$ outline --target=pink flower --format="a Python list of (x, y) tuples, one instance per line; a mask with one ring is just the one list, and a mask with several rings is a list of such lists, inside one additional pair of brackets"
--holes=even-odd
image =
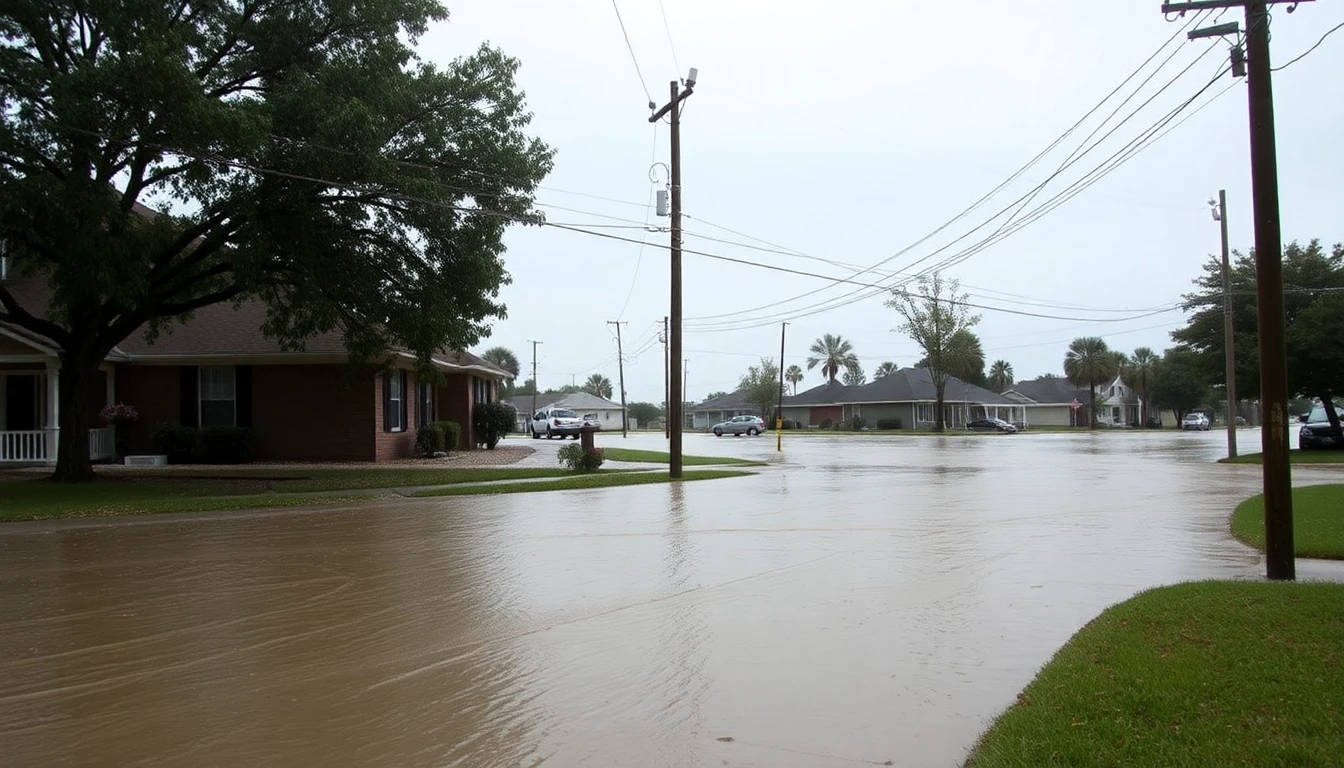
[(133, 406), (125, 404), (119, 402), (113, 405), (109, 405), (101, 410), (100, 417), (108, 424), (116, 424), (134, 422), (138, 420), (138, 412)]

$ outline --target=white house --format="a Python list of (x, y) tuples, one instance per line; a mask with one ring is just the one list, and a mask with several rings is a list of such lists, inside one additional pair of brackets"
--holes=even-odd
[(1099, 412), (1097, 418), (1097, 423), (1104, 426), (1121, 427), (1141, 424), (1142, 414), (1142, 398), (1118, 376), (1107, 385), (1098, 387), (1097, 396)]
[[(550, 393), (538, 394), (535, 398), (535, 409), (540, 409), (553, 406), (567, 408), (582, 416), (586, 414), (596, 414), (599, 426), (605, 431), (620, 431), (622, 427), (622, 406), (618, 403), (584, 392), (570, 394)], [(517, 414), (517, 430), (526, 433), (532, 412), (534, 398), (530, 395), (513, 396), (509, 401), (514, 407)], [(631, 421), (627, 427), (633, 430), (637, 426)]]

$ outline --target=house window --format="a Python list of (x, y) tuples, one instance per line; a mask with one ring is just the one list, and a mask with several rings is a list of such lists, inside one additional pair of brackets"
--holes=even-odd
[(199, 370), (199, 423), (201, 427), (233, 427), (237, 425), (236, 390), (236, 372), (234, 366), (201, 366)]
[(401, 432), (406, 430), (407, 422), (406, 371), (398, 371), (385, 372), (383, 381), (384, 405), (384, 432)]
[(0, 281), (8, 277), (9, 259), (7, 252), (7, 245), (5, 240), (0, 239)]
[(431, 383), (421, 381), (417, 383), (417, 422), (418, 426), (426, 426), (433, 421), (433, 387)]
[(921, 403), (916, 405), (916, 421), (922, 423), (930, 423), (934, 422), (934, 404)]
[(473, 402), (477, 403), (486, 403), (490, 402), (490, 381), (481, 378), (472, 377), (474, 392)]

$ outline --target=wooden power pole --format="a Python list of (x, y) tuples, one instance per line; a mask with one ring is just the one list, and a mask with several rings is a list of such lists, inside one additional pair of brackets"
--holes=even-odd
[(1233, 308), (1230, 290), (1230, 255), (1226, 203), (1226, 191), (1220, 189), (1215, 213), (1220, 223), (1225, 349), (1225, 391), (1227, 403), (1226, 416), (1228, 429), (1227, 440), (1229, 459), (1237, 457), (1237, 437), (1236, 433), (1237, 401), (1235, 375)]
[(626, 407), (626, 393), (624, 385), (623, 364), (623, 354), (621, 332), (622, 321), (607, 321), (609, 325), (614, 325), (616, 329), (616, 338), (618, 346), (618, 374), (620, 393), (620, 399), (622, 410), (622, 438), (628, 437), (628, 421)]

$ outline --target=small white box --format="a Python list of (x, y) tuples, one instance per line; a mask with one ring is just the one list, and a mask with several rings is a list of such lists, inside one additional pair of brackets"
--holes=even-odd
[(129, 466), (167, 466), (167, 455), (129, 455), (124, 458), (124, 465)]

